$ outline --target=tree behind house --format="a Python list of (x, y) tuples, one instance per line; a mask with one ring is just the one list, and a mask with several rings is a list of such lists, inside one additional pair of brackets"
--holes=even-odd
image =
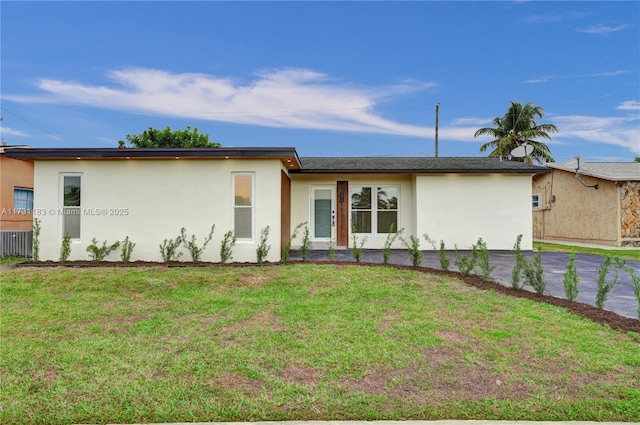
[[(197, 128), (192, 129), (188, 125), (185, 130), (173, 130), (168, 126), (163, 130), (159, 130), (151, 127), (139, 134), (130, 135), (125, 136), (132, 148), (219, 148), (222, 144), (215, 142), (210, 142), (208, 134), (199, 134)], [(119, 148), (126, 148), (124, 141), (119, 141)]]

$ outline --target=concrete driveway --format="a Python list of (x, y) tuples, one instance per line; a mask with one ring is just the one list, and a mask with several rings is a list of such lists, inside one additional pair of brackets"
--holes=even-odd
[[(598, 270), (604, 260), (601, 256), (586, 254), (576, 254), (576, 266), (579, 279), (579, 290), (577, 301), (595, 306), (595, 301), (597, 290)], [(632, 287), (630, 285), (631, 279), (627, 270), (621, 270), (618, 277), (619, 284), (612, 289), (605, 304), (605, 309), (609, 310), (626, 317), (638, 318), (637, 310), (638, 306)], [(559, 253), (543, 252), (541, 256), (547, 287), (544, 294), (564, 298), (563, 278), (569, 258), (569, 253)], [(495, 282), (510, 287), (511, 274), (515, 260), (512, 251), (491, 251), (490, 256), (490, 265), (495, 268), (491, 276)], [(421, 266), (440, 269), (438, 251), (423, 251), (424, 257)], [(390, 263), (404, 265), (412, 265), (407, 250), (393, 250), (390, 259)], [(362, 258), (362, 262), (381, 263), (383, 258), (381, 250), (365, 250)], [(318, 261), (328, 261), (328, 250), (312, 250), (309, 255), (309, 260)], [(336, 250), (336, 261), (354, 261), (351, 250)], [(640, 262), (634, 261), (627, 261), (627, 265), (634, 269), (636, 273), (640, 273)], [(456, 253), (450, 251), (447, 256), (451, 260), (450, 271), (458, 271), (453, 262)], [(300, 251), (291, 250), (291, 260), (298, 260), (302, 258)], [(616, 266), (612, 266), (609, 272), (608, 281), (613, 279)], [(533, 258), (533, 252), (524, 252), (528, 262)], [(531, 287), (525, 286), (524, 290), (533, 291)], [(467, 253), (460, 251), (460, 256)]]

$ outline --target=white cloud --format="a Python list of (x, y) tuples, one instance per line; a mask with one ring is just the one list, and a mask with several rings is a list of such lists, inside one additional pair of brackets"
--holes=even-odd
[(610, 26), (602, 24), (597, 24), (599, 25), (594, 25), (590, 27), (581, 29), (576, 29), (576, 31), (589, 34), (607, 34), (616, 32), (621, 31), (627, 29), (630, 25), (620, 25)]
[(6, 127), (3, 126), (1, 130), (3, 137), (9, 135), (7, 136), (24, 137), (29, 136), (25, 133), (23, 131)]
[(600, 117), (576, 115), (571, 115), (567, 116), (554, 116), (550, 120), (559, 127), (559, 132), (553, 138), (561, 138), (578, 139), (592, 143), (601, 143), (621, 146), (627, 148), (636, 154), (640, 154), (640, 116), (618, 117)]
[(609, 71), (596, 73), (585, 74), (565, 75), (548, 76), (535, 78), (523, 81), (523, 83), (542, 83), (547, 82), (553, 79), (561, 79), (584, 78), (611, 77), (618, 76), (630, 72), (629, 70), (617, 70), (613, 71)]
[(115, 84), (108, 86), (99, 86), (73, 82), (49, 79), (38, 80), (35, 85), (47, 95), (31, 96), (4, 96), (13, 101), (48, 103), (70, 103), (134, 113), (197, 119), (272, 127), (325, 130), (416, 136), (425, 136), (428, 129), (387, 120), (375, 112), (375, 105), (399, 95), (433, 87), (433, 83), (407, 81), (400, 84), (381, 87), (360, 87), (334, 82), (328, 75), (305, 69), (291, 69), (264, 71), (257, 74), (253, 80), (243, 84), (233, 79), (206, 74), (192, 73), (174, 74), (154, 69), (134, 68), (112, 71), (107, 75)]
[(616, 109), (621, 110), (640, 110), (640, 102), (636, 100), (628, 100), (630, 101), (625, 101), (616, 107)]

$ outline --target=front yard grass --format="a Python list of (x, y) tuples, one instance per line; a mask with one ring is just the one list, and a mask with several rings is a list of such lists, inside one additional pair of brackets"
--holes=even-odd
[(542, 252), (564, 252), (571, 253), (571, 252), (597, 255), (603, 257), (615, 257), (626, 260), (640, 261), (640, 249), (614, 249), (598, 248), (577, 246), (539, 242), (534, 242), (533, 244), (534, 248)]
[(611, 330), (554, 306), (473, 288), (454, 278), (395, 268), (342, 265), (292, 264), (272, 267), (142, 268), (16, 268), (2, 271), (1, 303), (0, 424), (29, 424), (305, 420), (454, 419), (640, 421), (640, 335)]

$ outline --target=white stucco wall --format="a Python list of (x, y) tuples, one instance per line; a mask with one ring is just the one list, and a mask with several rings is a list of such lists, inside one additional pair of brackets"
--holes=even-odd
[[(72, 243), (71, 260), (88, 260), (86, 249), (93, 238), (110, 242), (121, 241), (127, 236), (136, 243), (131, 260), (162, 261), (159, 246), (164, 240), (178, 236), (181, 228), (186, 227), (187, 235), (196, 234), (198, 244), (202, 244), (212, 225), (216, 225), (214, 235), (203, 255), (202, 261), (220, 261), (220, 245), (225, 232), (232, 229), (232, 172), (255, 172), (254, 236), (252, 241), (238, 241), (233, 250), (233, 261), (254, 262), (261, 229), (270, 226), (269, 244), (272, 248), (266, 261), (278, 261), (280, 257), (280, 218), (281, 162), (276, 159), (253, 160), (213, 159), (167, 159), (163, 160), (95, 160), (35, 161), (35, 218), (41, 219), (40, 254), (42, 260), (55, 260), (59, 258), (62, 235), (62, 218), (56, 210), (62, 206), (61, 173), (82, 173), (82, 220), (81, 239)], [(185, 248), (180, 248), (184, 253), (180, 260), (189, 262), (191, 258)], [(120, 249), (106, 259), (120, 261)], [(97, 209), (107, 209), (107, 215), (95, 215)], [(120, 215), (110, 215), (111, 210)]]
[(450, 175), (424, 175), (415, 177), (416, 203), (416, 233), (421, 236), (426, 233), (433, 239), (437, 241), (443, 240), (449, 250), (457, 245), (459, 249), (469, 249), (481, 236), (491, 250), (511, 250), (519, 234), (523, 235), (521, 247), (524, 251), (532, 248), (531, 175), (459, 175)]
[[(311, 187), (320, 186), (336, 187), (337, 181), (348, 181), (350, 190), (354, 186), (365, 185), (369, 186), (398, 185), (400, 189), (399, 198), (399, 211), (398, 228), (404, 228), (403, 236), (413, 234), (414, 219), (413, 215), (414, 207), (412, 194), (413, 188), (411, 176), (407, 174), (389, 174), (385, 175), (375, 174), (319, 174), (315, 175), (299, 174), (291, 174), (292, 179), (291, 212), (291, 232), (298, 224), (311, 221)], [(382, 249), (387, 238), (387, 234), (361, 234), (357, 235), (359, 243), (366, 236), (365, 248), (372, 249)], [(292, 245), (294, 247), (300, 247), (302, 234), (298, 234)], [(402, 248), (401, 242), (397, 239), (392, 248)], [(351, 227), (349, 223), (349, 244), (352, 244)], [(345, 201), (349, 203), (349, 198)]]

